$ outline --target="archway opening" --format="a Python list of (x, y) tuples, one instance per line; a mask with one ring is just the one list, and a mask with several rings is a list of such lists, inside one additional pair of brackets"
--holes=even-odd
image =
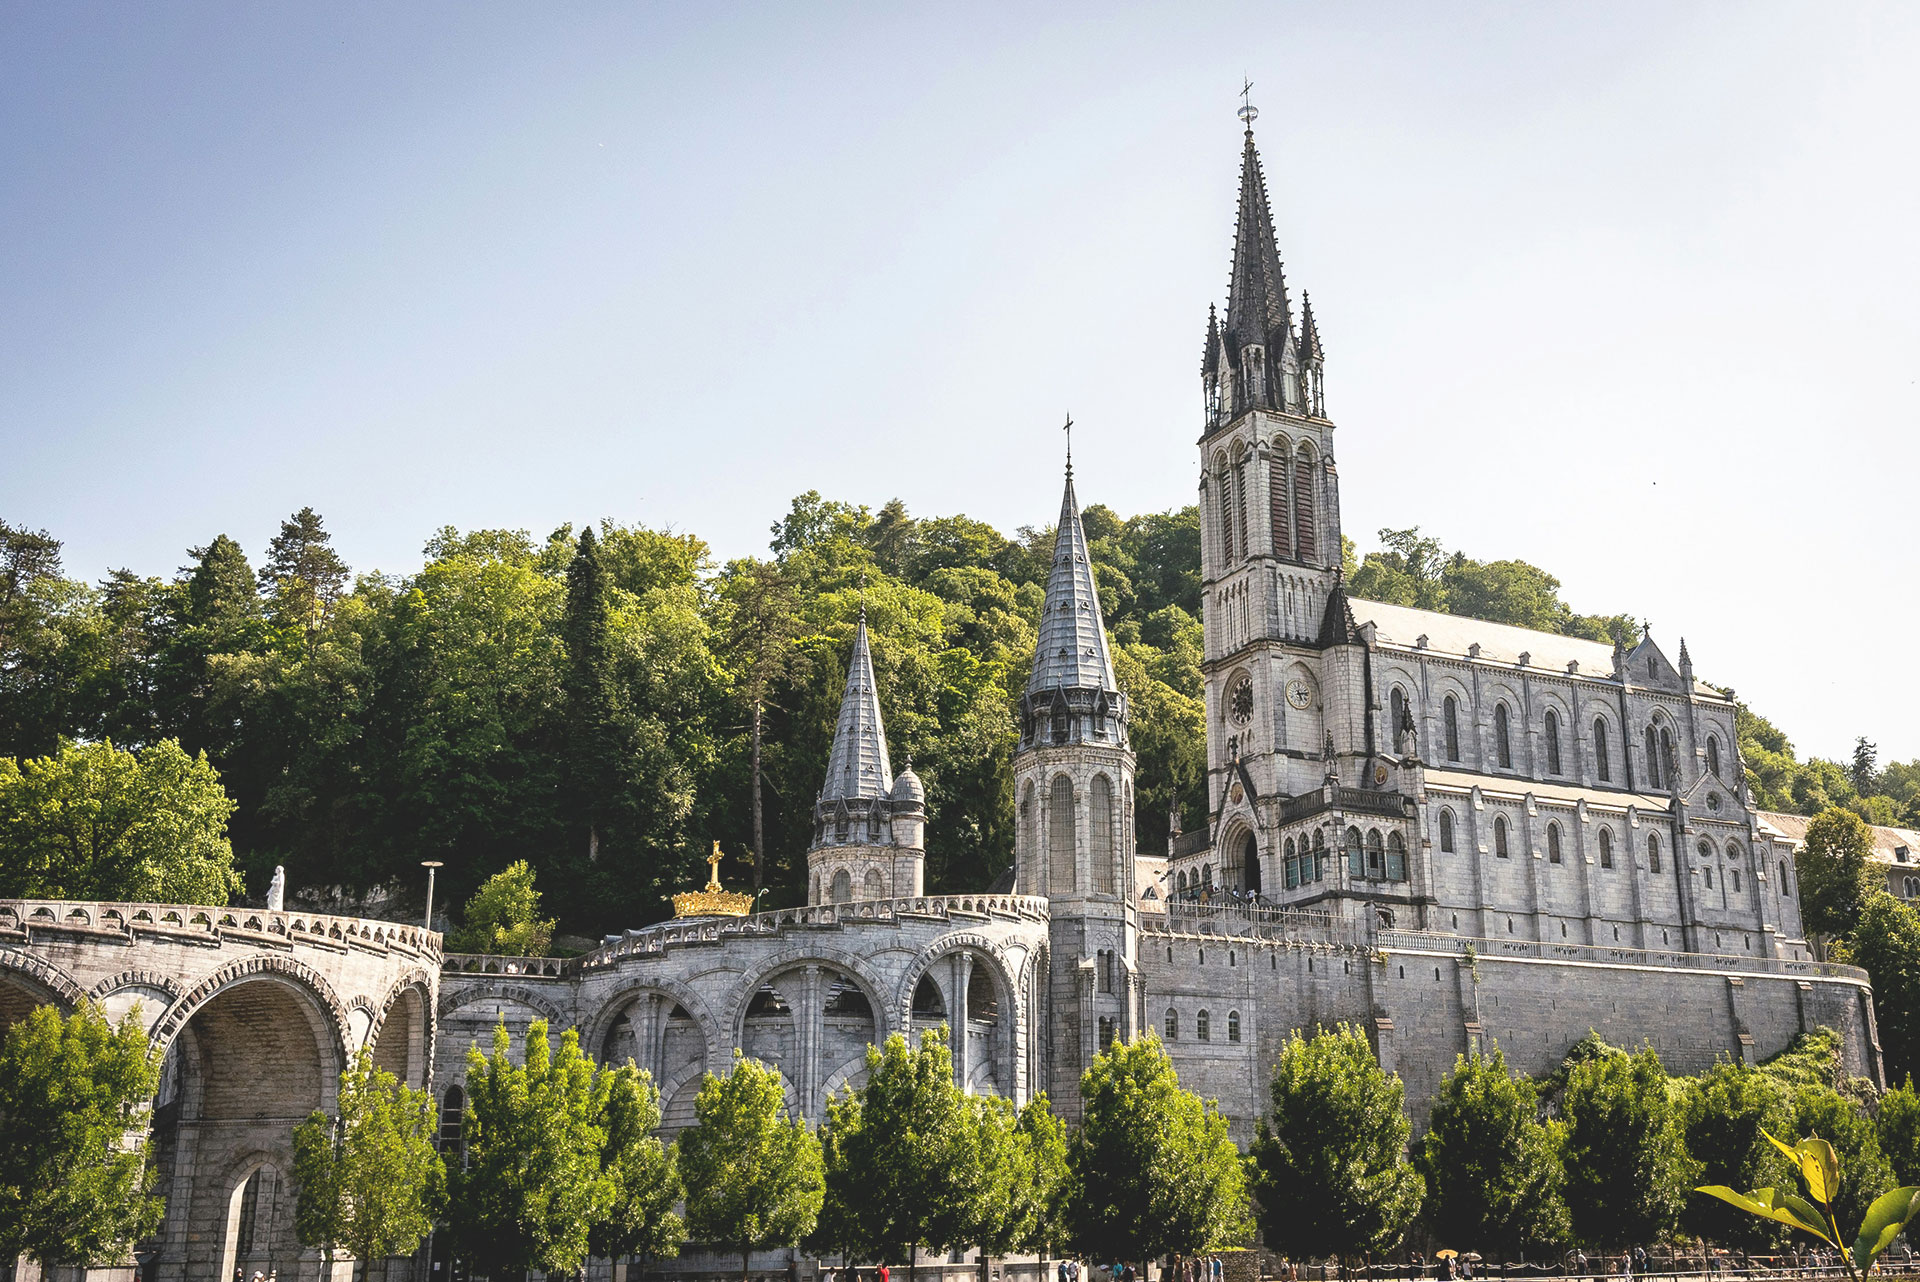
[(1241, 859), (1244, 889), (1257, 894), (1262, 888), (1261, 871), (1256, 837), (1249, 831), (1242, 840)]
[(375, 1067), (391, 1073), (401, 1082), (418, 1090), (425, 1087), (428, 1034), (426, 1006), (418, 989), (409, 988), (402, 991), (389, 1008), (372, 1048), (372, 1059)]
[(159, 1250), (162, 1278), (251, 1276), (253, 1272), (298, 1275), (315, 1256), (297, 1242), (294, 1224), (290, 1140), (293, 1128), (314, 1110), (332, 1108), (343, 1060), (340, 1032), (318, 998), (290, 979), (266, 973), (248, 977), (217, 994), (188, 1021), (171, 1042), (155, 1113), (154, 1136), (163, 1194), (186, 1207), (186, 1215), (170, 1215)]

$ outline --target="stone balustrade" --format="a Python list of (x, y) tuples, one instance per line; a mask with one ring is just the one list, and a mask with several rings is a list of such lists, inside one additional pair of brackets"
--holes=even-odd
[(437, 964), (442, 953), (439, 933), (404, 923), (302, 912), (134, 902), (0, 899), (0, 939), (25, 942), (41, 931), (128, 941), (141, 937), (205, 940), (216, 944), (227, 938), (245, 942), (412, 955)]

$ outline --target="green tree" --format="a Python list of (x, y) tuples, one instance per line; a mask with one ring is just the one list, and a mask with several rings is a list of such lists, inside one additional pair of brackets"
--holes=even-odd
[(1260, 1121), (1252, 1153), (1257, 1172), (1256, 1195), (1268, 1244), (1294, 1256), (1351, 1256), (1394, 1248), (1418, 1213), (1425, 1191), (1424, 1182), (1405, 1154), (1412, 1126), (1403, 1108), (1404, 1087), (1397, 1076), (1382, 1072), (1362, 1031), (1344, 1024), (1307, 1039), (1296, 1031), (1282, 1051), (1270, 1084), (1271, 1110)]
[(261, 589), (268, 595), (270, 619), (279, 627), (296, 635), (309, 654), (321, 632), (325, 629), (344, 594), (349, 577), (348, 567), (336, 552), (321, 516), (309, 506), (288, 517), (269, 546), (266, 561), (259, 573)]
[(1217, 1105), (1181, 1088), (1172, 1064), (1157, 1037), (1150, 1033), (1129, 1043), (1116, 1042), (1097, 1056), (1081, 1077), (1083, 1123), (1070, 1140), (1063, 1216), (1069, 1241), (1101, 1256), (1137, 1260), (1218, 1249), (1239, 1241), (1251, 1230), (1244, 1165)]
[(795, 642), (804, 626), (791, 582), (781, 565), (754, 560), (732, 562), (720, 579), (718, 598), (719, 616), (717, 634), (728, 639), (722, 652), (739, 701), (745, 705), (749, 759), (748, 766), (754, 891), (764, 886), (766, 869), (763, 793), (766, 719), (769, 701), (780, 682), (787, 678), (795, 661)]
[(743, 1278), (748, 1276), (752, 1251), (793, 1246), (812, 1233), (822, 1208), (824, 1185), (820, 1143), (801, 1120), (787, 1118), (783, 1085), (778, 1071), (736, 1052), (732, 1070), (724, 1079), (707, 1073), (695, 1103), (696, 1124), (680, 1136), (680, 1167), (685, 1184), (688, 1228), (694, 1238), (740, 1251)]
[(643, 1262), (675, 1255), (686, 1234), (683, 1220), (673, 1209), (684, 1193), (677, 1166), (677, 1149), (654, 1135), (661, 1119), (658, 1091), (647, 1073), (629, 1063), (611, 1071), (604, 1117), (606, 1139), (601, 1163), (612, 1184), (610, 1201), (603, 1217), (589, 1229), (589, 1247), (594, 1256), (610, 1259), (637, 1255)]
[[(1687, 1083), (1683, 1117), (1688, 1154), (1700, 1165), (1694, 1179), (1743, 1189), (1790, 1184), (1792, 1168), (1766, 1136), (1787, 1134), (1795, 1124), (1791, 1094), (1776, 1077), (1761, 1070), (1722, 1061), (1707, 1073)], [(1766, 1250), (1780, 1245), (1782, 1230), (1778, 1225), (1738, 1214), (1725, 1203), (1690, 1197), (1685, 1204), (1681, 1223), (1688, 1234), (1748, 1250)]]
[[(978, 1225), (982, 1182), (996, 1173), (984, 1172), (979, 1150), (980, 1140), (1001, 1138), (992, 1125), (985, 1126), (956, 1082), (944, 1028), (923, 1032), (918, 1048), (910, 1048), (903, 1034), (893, 1033), (882, 1048), (867, 1047), (867, 1082), (856, 1092), (857, 1106), (834, 1111), (830, 1118), (831, 1140), (822, 1139), (825, 1180), (845, 1247), (857, 1258), (908, 1263), (910, 1275), (921, 1247), (944, 1250), (968, 1244), (968, 1233)], [(1003, 1157), (1014, 1150), (1009, 1123)]]
[(1435, 1233), (1462, 1247), (1481, 1247), (1497, 1259), (1518, 1259), (1529, 1245), (1565, 1242), (1569, 1232), (1557, 1133), (1539, 1120), (1538, 1087), (1530, 1078), (1509, 1073), (1503, 1053), (1496, 1047), (1490, 1056), (1459, 1057), (1434, 1098), (1428, 1131), (1415, 1150), (1415, 1165), (1426, 1181), (1425, 1217)]
[(1848, 936), (1861, 918), (1873, 887), (1867, 861), (1873, 845), (1870, 829), (1855, 813), (1839, 807), (1828, 807), (1808, 824), (1804, 841), (1795, 858), (1803, 920), (1806, 929), (1831, 939)]
[(190, 758), (170, 739), (134, 754), (104, 743), (63, 746), (57, 755), (20, 761), (0, 757), (0, 888), (14, 896), (222, 904), (241, 889), (226, 828), (234, 807), (205, 756)]
[(627, 771), (633, 748), (622, 707), (613, 656), (609, 587), (592, 526), (583, 529), (567, 573), (567, 595), (561, 630), (567, 657), (565, 688), (567, 772), (588, 861), (597, 860), (602, 836), (610, 826), (610, 809), (627, 790)]
[(450, 951), (513, 956), (546, 956), (556, 922), (539, 918), (541, 895), (534, 885), (535, 875), (527, 861), (520, 860), (490, 877), (468, 901), (463, 913), (463, 925), (446, 940)]
[(124, 1262), (133, 1244), (158, 1229), (165, 1204), (153, 1194), (155, 1178), (148, 1139), (128, 1145), (128, 1133), (144, 1129), (148, 1108), (159, 1083), (159, 1061), (135, 1009), (113, 1027), (95, 1005), (85, 1002), (69, 1017), (44, 1004), (10, 1027), (0, 1045), (0, 1259), (28, 1256), (47, 1268)]
[(1881, 1095), (1875, 1117), (1876, 1135), (1883, 1154), (1900, 1185), (1920, 1185), (1920, 1094), (1916, 1092), (1910, 1075), (1900, 1086)]
[(1573, 1066), (1561, 1103), (1567, 1129), (1564, 1152), (1567, 1198), (1576, 1239), (1611, 1249), (1663, 1240), (1675, 1229), (1696, 1166), (1686, 1152), (1681, 1114), (1657, 1054), (1649, 1047), (1632, 1054), (1604, 1055)]
[(445, 1203), (446, 1168), (434, 1145), (435, 1117), (432, 1095), (409, 1088), (387, 1071), (375, 1068), (364, 1050), (340, 1079), (336, 1118), (317, 1110), (295, 1128), (293, 1138), (296, 1232), (302, 1244), (321, 1248), (330, 1271), (335, 1251), (344, 1248), (360, 1265), (412, 1253), (431, 1230)]
[(507, 1276), (536, 1268), (552, 1275), (580, 1269), (587, 1257), (590, 1229), (608, 1219), (615, 1192), (602, 1164), (607, 1145), (606, 1112), (613, 1081), (581, 1053), (577, 1030), (568, 1029), (555, 1053), (545, 1020), (535, 1020), (527, 1030), (521, 1066), (510, 1060), (511, 1039), (504, 1025), (495, 1029), (491, 1056), (470, 1047), (467, 1059), (467, 1110), (464, 1121), (465, 1167), (451, 1173), (451, 1226), (460, 1254)]
[(1847, 942), (1852, 962), (1866, 969), (1872, 983), (1874, 1009), (1885, 1070), (1889, 1081), (1910, 1076), (1920, 1068), (1920, 914), (1910, 905), (1880, 890), (1870, 896)]
[(1793, 1129), (1802, 1136), (1813, 1136), (1829, 1142), (1840, 1156), (1840, 1193), (1832, 1201), (1842, 1224), (1859, 1224), (1874, 1200), (1895, 1186), (1893, 1171), (1881, 1149), (1875, 1125), (1859, 1102), (1826, 1087), (1812, 1087), (1801, 1090), (1795, 1097)]

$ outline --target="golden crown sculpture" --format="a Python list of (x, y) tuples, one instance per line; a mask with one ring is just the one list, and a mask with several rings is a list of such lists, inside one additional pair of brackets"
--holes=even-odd
[(721, 916), (745, 916), (751, 912), (754, 897), (748, 894), (723, 890), (718, 875), (718, 867), (723, 856), (717, 839), (707, 860), (712, 870), (707, 885), (701, 890), (677, 893), (672, 898), (675, 918)]

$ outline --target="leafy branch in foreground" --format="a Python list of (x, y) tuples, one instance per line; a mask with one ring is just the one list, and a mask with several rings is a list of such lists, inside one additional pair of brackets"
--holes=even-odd
[(1744, 1194), (1722, 1185), (1699, 1186), (1695, 1191), (1708, 1194), (1759, 1217), (1774, 1220), (1815, 1237), (1836, 1248), (1852, 1279), (1861, 1279), (1870, 1273), (1876, 1260), (1920, 1212), (1920, 1187), (1910, 1186), (1895, 1189), (1876, 1199), (1869, 1207), (1851, 1245), (1847, 1246), (1833, 1206), (1839, 1195), (1840, 1162), (1832, 1145), (1817, 1137), (1806, 1137), (1791, 1148), (1766, 1131), (1767, 1139), (1795, 1164), (1808, 1191), (1807, 1199), (1777, 1188), (1762, 1188)]

